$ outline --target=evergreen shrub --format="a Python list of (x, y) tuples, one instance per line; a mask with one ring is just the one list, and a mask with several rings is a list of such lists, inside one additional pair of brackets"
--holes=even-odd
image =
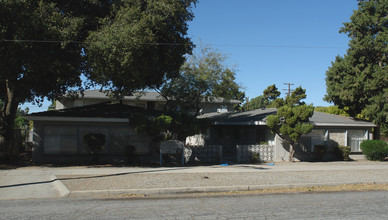
[(350, 156), (351, 151), (351, 147), (349, 146), (344, 146), (340, 145), (336, 147), (336, 151), (338, 152), (338, 156), (340, 160), (349, 161), (350, 159), (349, 154)]
[(104, 146), (106, 142), (106, 137), (104, 134), (98, 133), (92, 133), (84, 136), (84, 143), (86, 144), (90, 151), (93, 157), (94, 163), (99, 163), (100, 161), (100, 156), (102, 153), (104, 149)]
[(388, 144), (385, 142), (381, 140), (366, 140), (362, 142), (360, 146), (362, 151), (366, 158), (366, 159), (376, 161), (383, 161), (388, 154)]

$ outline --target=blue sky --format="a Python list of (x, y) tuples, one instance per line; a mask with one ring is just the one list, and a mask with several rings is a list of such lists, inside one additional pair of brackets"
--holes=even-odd
[(286, 89), (285, 83), (294, 83), (293, 88), (300, 86), (306, 89), (307, 96), (306, 103), (312, 103), (316, 106), (326, 106), (331, 105), (322, 100), (326, 92), (325, 73), (337, 55), (345, 55), (349, 39), (346, 34), (339, 34), (339, 30), (357, 8), (356, 0), (261, 0), (200, 0), (194, 11), (195, 17), (189, 27), (189, 35), (197, 45), (201, 41), (203, 45), (208, 45), (229, 56), (229, 65), (237, 65), (237, 80), (245, 89), (246, 95), (251, 99), (261, 94), (266, 87), (275, 83), (279, 90)]
[[(226, 62), (231, 66), (236, 65), (237, 72), (236, 76), (237, 80), (243, 87), (247, 96), (251, 99), (262, 94), (263, 89), (274, 83), (282, 93), (287, 87), (282, 83), (291, 83), (295, 84), (292, 88), (300, 86), (306, 89), (307, 96), (306, 103), (318, 106), (326, 106), (331, 105), (322, 100), (326, 92), (325, 73), (337, 55), (344, 55), (348, 47), (349, 38), (344, 34), (339, 34), (339, 30), (357, 8), (357, 0), (223, 0), (200, 0), (197, 7), (193, 9), (195, 16), (194, 20), (189, 23), (189, 35), (195, 44), (202, 44), (216, 49), (230, 58)], [(46, 102), (40, 108), (29, 103), (21, 107), (30, 107), (30, 112), (45, 111), (50, 103)]]

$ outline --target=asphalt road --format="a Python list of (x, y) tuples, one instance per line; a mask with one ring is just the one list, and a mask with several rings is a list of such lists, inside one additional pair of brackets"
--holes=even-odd
[(214, 197), (186, 198), (142, 199), (45, 199), (0, 201), (0, 219), (387, 219), (388, 213), (388, 191), (377, 191), (373, 192), (306, 193), (302, 194), (287, 194), (257, 195)]

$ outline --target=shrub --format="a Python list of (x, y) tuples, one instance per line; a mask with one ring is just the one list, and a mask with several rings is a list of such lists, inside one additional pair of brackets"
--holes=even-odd
[(336, 151), (340, 160), (349, 161), (350, 159), (349, 154), (350, 156), (351, 151), (351, 147), (349, 146), (344, 146), (340, 145), (336, 147)]
[(258, 153), (254, 153), (252, 154), (250, 160), (251, 158), (251, 163), (256, 164), (256, 163), (260, 163), (261, 162), (260, 158), (260, 154)]
[(368, 160), (379, 161), (383, 161), (386, 156), (388, 156), (388, 144), (381, 140), (366, 140), (362, 142), (360, 146), (363, 153)]
[(84, 142), (88, 147), (90, 151), (90, 152), (93, 156), (94, 162), (99, 164), (100, 156), (102, 154), (106, 140), (106, 136), (104, 134), (96, 133), (92, 133), (84, 136)]
[(314, 148), (313, 156), (315, 161), (322, 161), (324, 156), (328, 149), (329, 148), (325, 145), (315, 145)]

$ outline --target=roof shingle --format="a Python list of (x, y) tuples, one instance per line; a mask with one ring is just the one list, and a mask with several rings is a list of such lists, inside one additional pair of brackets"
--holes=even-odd
[[(278, 111), (274, 108), (269, 108), (267, 109), (259, 109), (243, 112), (217, 113), (210, 113), (200, 116), (200, 118), (207, 118), (213, 121), (214, 124), (220, 124), (229, 125), (238, 124), (251, 125), (264, 124), (263, 119), (269, 115), (274, 114)], [(315, 111), (312, 117), (309, 119), (311, 123), (317, 126), (354, 126), (377, 127), (374, 124), (369, 122), (360, 120), (356, 120), (352, 118), (344, 116), (325, 113)]]

